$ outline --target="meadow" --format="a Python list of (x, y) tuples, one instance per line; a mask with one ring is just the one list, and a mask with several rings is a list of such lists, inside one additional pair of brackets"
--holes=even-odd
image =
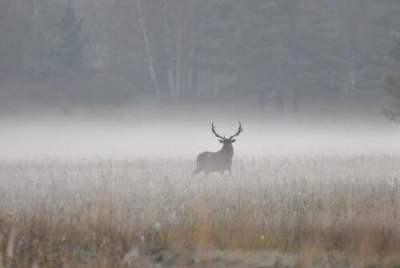
[(400, 156), (395, 154), (375, 154), (333, 155), (294, 155), (287, 157), (275, 155), (260, 157), (235, 157), (233, 174), (190, 177), (195, 164), (192, 158), (139, 158), (120, 160), (67, 161), (2, 161), (0, 167), (0, 267), (398, 267), (400, 263), (400, 188)]

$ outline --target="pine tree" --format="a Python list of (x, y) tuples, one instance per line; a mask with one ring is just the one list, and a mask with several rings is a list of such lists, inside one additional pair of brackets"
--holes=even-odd
[(59, 71), (64, 74), (76, 74), (80, 72), (84, 69), (84, 50), (88, 42), (88, 39), (81, 36), (82, 20), (77, 17), (75, 10), (72, 5), (72, 0), (67, 0), (65, 11), (58, 26), (59, 31), (54, 51), (54, 63), (56, 71)]

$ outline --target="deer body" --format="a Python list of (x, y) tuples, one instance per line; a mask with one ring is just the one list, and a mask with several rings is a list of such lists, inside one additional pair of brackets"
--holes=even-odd
[(192, 173), (195, 175), (205, 170), (205, 175), (207, 175), (211, 172), (218, 172), (222, 173), (225, 171), (229, 171), (231, 174), (232, 160), (234, 153), (232, 144), (236, 141), (234, 138), (240, 134), (242, 130), (241, 124), (239, 122), (239, 129), (237, 133), (229, 138), (221, 137), (223, 136), (218, 135), (215, 131), (214, 125), (212, 123), (212, 132), (220, 139), (220, 143), (223, 143), (223, 147), (217, 152), (204, 152), (199, 154), (196, 162), (197, 166), (195, 171)]

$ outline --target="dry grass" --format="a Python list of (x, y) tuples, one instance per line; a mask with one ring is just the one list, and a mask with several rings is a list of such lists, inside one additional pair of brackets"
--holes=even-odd
[(393, 267), (400, 258), (400, 206), (399, 193), (400, 157), (395, 156), (315, 157), (290, 158), (236, 159), (233, 177), (211, 176), (207, 178), (189, 176), (193, 163), (188, 160), (143, 160), (119, 162), (108, 161), (93, 163), (0, 163), (0, 267), (158, 267), (295, 267)]

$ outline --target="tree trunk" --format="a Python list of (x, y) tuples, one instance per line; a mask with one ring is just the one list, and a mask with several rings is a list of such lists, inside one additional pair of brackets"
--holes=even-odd
[(34, 49), (30, 52), (34, 54), (33, 55), (30, 60), (34, 61), (33, 62), (33, 73), (35, 78), (38, 76), (37, 55), (36, 56), (37, 50), (37, 28), (38, 10), (38, 0), (34, 0), (33, 3), (33, 39)]
[(278, 88), (276, 91), (275, 98), (275, 105), (276, 109), (279, 113), (283, 113), (285, 108), (284, 95), (282, 88)]
[(294, 98), (293, 102), (294, 107), (293, 108), (295, 113), (298, 114), (300, 111), (300, 101), (301, 95), (299, 91), (299, 88), (295, 88), (294, 91)]
[(266, 100), (266, 89), (263, 87), (258, 89), (258, 104), (260, 108), (260, 109), (264, 109), (265, 108)]
[(175, 69), (175, 85), (176, 95), (175, 97), (179, 99), (182, 95), (182, 55), (181, 30), (181, 26), (178, 26), (176, 30), (177, 31), (176, 40), (175, 39), (176, 45), (176, 50)]
[(154, 65), (154, 59), (151, 44), (149, 40), (147, 31), (141, 6), (141, 0), (136, 0), (136, 4), (138, 12), (139, 22), (143, 36), (145, 44), (149, 67), (150, 72), (156, 95), (157, 99), (161, 99), (161, 93), (157, 76)]

